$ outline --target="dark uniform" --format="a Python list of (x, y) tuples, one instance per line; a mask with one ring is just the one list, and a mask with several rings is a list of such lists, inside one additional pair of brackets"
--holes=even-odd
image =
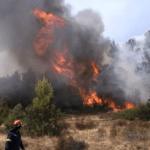
[(7, 137), (7, 141), (5, 145), (5, 150), (19, 150), (19, 147), (21, 147), (21, 149), (25, 149), (24, 148), (21, 138), (21, 135), (19, 131), (17, 130), (21, 128), (21, 125), (18, 126), (13, 126), (11, 130), (9, 132)]

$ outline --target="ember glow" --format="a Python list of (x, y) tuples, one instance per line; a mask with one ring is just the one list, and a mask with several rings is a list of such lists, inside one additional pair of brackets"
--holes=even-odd
[[(57, 28), (61, 28), (66, 25), (66, 20), (61, 18), (60, 18), (54, 14), (51, 13), (47, 14), (47, 13), (36, 8), (33, 12), (34, 17), (36, 17), (40, 22), (43, 26), (35, 38), (33, 42), (35, 49), (37, 55), (46, 57), (49, 61), (49, 63), (53, 66), (53, 70), (52, 71), (59, 75), (64, 76), (69, 79), (69, 84), (77, 88), (81, 97), (82, 97), (84, 105), (88, 105), (92, 107), (93, 107), (94, 103), (101, 105), (105, 103), (108, 103), (108, 108), (113, 108), (115, 112), (116, 111), (127, 109), (135, 107), (136, 106), (128, 102), (124, 103), (124, 108), (115, 105), (115, 102), (109, 99), (99, 98), (93, 86), (89, 87), (88, 91), (84, 89), (84, 88), (80, 86), (82, 81), (78, 81), (76, 80), (76, 76), (85, 73), (86, 68), (86, 64), (82, 63), (76, 65), (76, 68), (78, 68), (78, 71), (74, 72), (74, 67), (76, 63), (68, 48), (66, 43), (63, 43), (64, 47), (64, 48), (60, 47), (58, 42), (58, 48), (54, 50), (50, 57), (46, 54), (49, 45), (53, 43), (55, 40), (54, 34), (54, 30), (57, 30)], [(100, 73), (101, 67), (96, 65), (94, 61), (90, 61), (90, 68), (87, 69), (92, 71), (90, 75), (93, 81), (96, 83), (98, 82), (98, 76)], [(58, 77), (57, 75), (56, 78)]]

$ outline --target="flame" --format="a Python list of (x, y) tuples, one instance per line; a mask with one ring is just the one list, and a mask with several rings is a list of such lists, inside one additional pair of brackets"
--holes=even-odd
[(71, 81), (74, 77), (73, 67), (72, 65), (73, 61), (73, 57), (69, 56), (71, 57), (67, 57), (69, 52), (68, 53), (68, 49), (66, 45), (64, 47), (64, 51), (60, 51), (59, 49), (53, 53), (53, 59), (50, 59), (50, 61), (53, 65), (54, 69), (60, 74), (64, 76), (67, 76)]
[(95, 63), (93, 61), (91, 64), (93, 69), (93, 73), (98, 75), (98, 70), (95, 66)]
[(126, 109), (128, 109), (136, 107), (136, 105), (133, 105), (133, 104), (129, 102), (125, 102), (124, 104), (124, 108), (119, 107), (121, 106), (116, 106), (115, 102), (109, 99), (103, 99), (103, 100), (97, 96), (97, 95), (96, 91), (92, 90), (91, 89), (89, 94), (86, 94), (86, 93), (83, 89), (79, 88), (80, 93), (82, 97), (84, 100), (84, 105), (88, 105), (92, 107), (93, 107), (94, 103), (96, 103), (100, 105), (104, 105), (102, 104), (106, 103), (108, 104), (108, 108), (113, 108), (114, 111), (120, 111)]
[[(103, 103), (108, 103), (108, 108), (113, 108), (115, 112), (116, 111), (119, 111), (125, 109), (129, 109), (134, 107), (136, 106), (129, 102), (124, 102), (124, 108), (119, 107), (121, 106), (116, 106), (115, 102), (109, 99), (99, 98), (96, 92), (96, 91), (91, 88), (90, 88), (88, 94), (84, 89), (80, 87), (76, 80), (75, 75), (77, 74), (81, 74), (86, 70), (86, 66), (82, 64), (79, 65), (78, 68), (79, 71), (75, 74), (73, 66), (73, 63), (75, 63), (75, 61), (73, 57), (69, 52), (69, 50), (66, 44), (64, 44), (64, 48), (62, 49), (59, 48), (59, 42), (58, 44), (58, 48), (52, 53), (50, 58), (48, 55), (45, 55), (48, 47), (51, 43), (53, 43), (55, 39), (54, 36), (54, 29), (63, 27), (66, 23), (66, 20), (59, 17), (51, 13), (47, 14), (47, 13), (36, 8), (33, 12), (34, 17), (36, 17), (40, 22), (43, 26), (39, 32), (36, 36), (33, 42), (34, 47), (37, 54), (39, 56), (43, 55), (49, 60), (53, 67), (54, 71), (58, 74), (66, 77), (70, 80), (70, 84), (78, 89), (81, 96), (83, 100), (83, 104), (86, 105), (93, 107), (94, 103), (101, 105), (105, 104)], [(94, 61), (92, 61), (91, 64), (93, 71), (93, 81), (98, 82), (98, 76), (102, 68), (98, 66), (96, 66)], [(92, 48), (89, 40), (87, 43)]]
[(65, 19), (62, 19), (55, 15), (51, 13), (47, 14), (45, 13), (47, 12), (42, 11), (37, 8), (33, 11), (33, 15), (38, 18), (39, 21), (44, 25), (35, 38), (33, 44), (35, 48), (36, 53), (39, 55), (44, 55), (46, 52), (49, 45), (49, 44), (54, 42), (54, 27), (59, 28), (65, 25), (66, 22)]
[(98, 69), (97, 67), (96, 69), (95, 62), (92, 61), (91, 65), (92, 65), (94, 76), (93, 77), (93, 81), (98, 82), (98, 72), (99, 74)]
[(125, 109), (130, 109), (135, 107), (137, 105), (133, 105), (133, 104), (129, 102), (126, 102), (124, 103)]

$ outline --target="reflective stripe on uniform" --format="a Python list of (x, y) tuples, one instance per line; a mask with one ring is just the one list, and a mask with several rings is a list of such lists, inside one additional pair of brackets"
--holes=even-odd
[(5, 140), (11, 142), (13, 141), (10, 139)]

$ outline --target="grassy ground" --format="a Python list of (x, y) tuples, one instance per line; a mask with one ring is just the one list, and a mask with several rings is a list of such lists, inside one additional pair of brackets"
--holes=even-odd
[[(54, 137), (55, 138), (50, 138), (46, 136), (45, 137), (37, 138), (31, 138), (27, 136), (21, 130), (22, 136), (22, 140), (27, 150), (65, 150), (70, 149), (79, 150), (83, 149), (94, 150), (149, 150), (150, 148), (150, 122), (148, 121), (146, 122), (138, 120), (130, 121), (117, 118), (117, 117), (116, 113), (112, 112), (110, 113), (103, 113), (92, 115), (67, 115), (65, 119), (67, 124), (66, 128), (62, 133), (62, 137), (58, 138)], [(7, 133), (4, 132), (0, 134), (0, 150), (4, 149), (5, 141), (7, 137)]]

